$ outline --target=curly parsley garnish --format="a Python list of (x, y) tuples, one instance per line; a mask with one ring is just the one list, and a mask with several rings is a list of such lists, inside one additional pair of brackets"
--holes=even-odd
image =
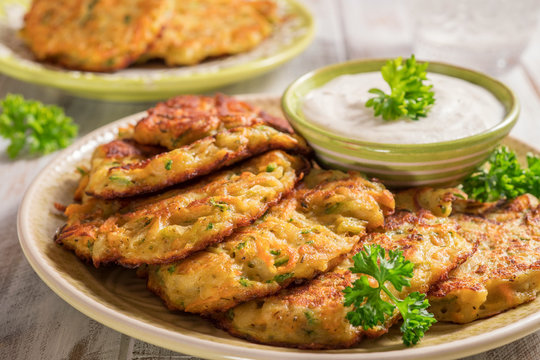
[[(362, 326), (365, 330), (386, 322), (386, 316), (393, 316), (396, 306), (403, 319), (401, 329), (403, 343), (408, 346), (416, 344), (424, 334), (436, 321), (431, 313), (426, 310), (429, 306), (429, 302), (425, 299), (425, 295), (418, 292), (411, 293), (403, 300), (398, 299), (385, 285), (389, 281), (398, 292), (405, 286), (409, 287), (411, 282), (407, 279), (412, 277), (414, 264), (405, 259), (401, 251), (388, 251), (388, 259), (384, 249), (379, 245), (373, 245), (365, 248), (353, 257), (354, 265), (350, 270), (354, 273), (365, 274), (355, 281), (352, 287), (344, 288), (345, 300), (345, 306), (353, 306), (353, 310), (347, 313), (346, 317), (353, 326)], [(375, 287), (371, 287), (367, 275), (372, 276), (379, 284)], [(381, 290), (391, 299), (392, 303), (384, 301), (381, 297)]]
[(373, 107), (375, 116), (382, 116), (384, 120), (395, 120), (401, 118), (406, 117), (412, 120), (417, 120), (421, 117), (425, 117), (431, 106), (435, 101), (434, 97), (434, 93), (431, 89), (433, 85), (425, 85), (422, 81), (427, 80), (426, 75), (427, 61), (422, 64), (417, 64), (414, 55), (403, 63), (401, 56), (393, 60), (389, 60), (381, 69), (382, 76), (389, 85), (391, 89), (391, 94), (386, 94), (381, 89), (373, 88), (368, 92), (377, 95), (366, 102), (366, 107)]
[(463, 181), (462, 188), (473, 199), (484, 202), (491, 201), (496, 201), (500, 199), (511, 199), (523, 194), (528, 193), (540, 197), (540, 157), (529, 154), (527, 156), (527, 162), (528, 168), (522, 168), (518, 161), (516, 154), (505, 146), (496, 149), (490, 156), (487, 162)]
[(30, 100), (26, 100), (20, 95), (8, 94), (0, 103), (2, 110), (0, 117), (0, 136), (10, 140), (10, 144), (6, 150), (10, 158), (14, 158), (28, 145), (30, 153), (46, 154), (65, 147), (69, 145), (76, 136), (78, 130), (77, 125), (73, 124), (71, 118), (66, 116), (61, 108), (53, 105), (48, 106), (44, 105), (38, 101)]

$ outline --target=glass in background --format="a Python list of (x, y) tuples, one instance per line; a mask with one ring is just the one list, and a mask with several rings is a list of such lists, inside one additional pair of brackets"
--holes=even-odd
[(526, 47), (536, 27), (540, 8), (540, 0), (414, 0), (409, 3), (410, 14), (414, 20), (413, 34), (414, 40), (414, 53), (418, 59), (441, 61), (472, 68), (496, 75), (508, 70), (519, 62), (519, 58)]

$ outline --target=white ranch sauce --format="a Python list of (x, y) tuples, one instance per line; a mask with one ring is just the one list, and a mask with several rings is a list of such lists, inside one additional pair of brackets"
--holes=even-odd
[(302, 109), (306, 119), (335, 133), (359, 140), (384, 143), (405, 144), (431, 143), (459, 139), (482, 132), (494, 126), (503, 119), (505, 112), (503, 105), (488, 91), (481, 87), (463, 80), (435, 73), (428, 73), (428, 83), (432, 83), (435, 94), (435, 102), (426, 118), (415, 121), (404, 119), (393, 121), (386, 121), (379, 117), (375, 118), (373, 109), (365, 106), (366, 101), (374, 95), (367, 92), (372, 88), (378, 88), (389, 94), (390, 89), (379, 72), (371, 72), (352, 75), (343, 75), (308, 93), (303, 102)]

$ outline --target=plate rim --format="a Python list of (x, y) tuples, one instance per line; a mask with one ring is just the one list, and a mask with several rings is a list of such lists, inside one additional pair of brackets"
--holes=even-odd
[[(96, 300), (86, 296), (75, 287), (64, 281), (60, 275), (47, 263), (32, 238), (25, 224), (32, 218), (32, 200), (40, 187), (41, 180), (57, 166), (61, 164), (66, 155), (78, 150), (88, 142), (142, 117), (147, 112), (143, 111), (125, 117), (93, 130), (56, 155), (38, 174), (25, 192), (17, 213), (17, 231), (20, 245), (27, 260), (33, 269), (47, 286), (66, 302), (87, 316), (119, 332), (146, 342), (175, 351), (196, 356), (220, 359), (263, 359), (274, 360), (285, 355), (290, 359), (340, 360), (359, 359), (394, 359), (397, 355), (401, 359), (427, 359), (435, 356), (441, 360), (472, 355), (507, 344), (540, 329), (540, 311), (529, 315), (515, 322), (488, 332), (447, 343), (415, 348), (378, 352), (353, 353), (317, 352), (312, 351), (296, 352), (281, 351), (246, 347), (207, 340), (165, 329), (114, 311)], [(270, 100), (280, 98), (269, 94), (236, 95), (237, 98), (247, 101), (254, 100)], [(514, 140), (540, 152), (537, 148), (510, 136)]]
[[(22, 81), (39, 85), (53, 87), (74, 94), (90, 98), (120, 101), (155, 100), (175, 92), (203, 91), (227, 85), (260, 75), (277, 67), (293, 59), (305, 50), (313, 41), (316, 30), (316, 21), (310, 10), (298, 0), (282, 0), (291, 7), (293, 12), (300, 16), (304, 24), (305, 33), (299, 36), (289, 44), (271, 55), (207, 72), (165, 75), (158, 78), (139, 77), (129, 78), (106, 77), (97, 72), (70, 70), (63, 71), (45, 68), (37, 61), (29, 60), (30, 64), (18, 62), (17, 57), (10, 54), (0, 56), (0, 73)], [(1, 5), (6, 0), (0, 0)], [(115, 93), (122, 90), (122, 94)]]

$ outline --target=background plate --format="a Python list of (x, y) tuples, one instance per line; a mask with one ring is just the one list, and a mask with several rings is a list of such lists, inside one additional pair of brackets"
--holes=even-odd
[(314, 34), (314, 21), (309, 11), (295, 0), (277, 0), (279, 12), (291, 19), (275, 29), (274, 34), (254, 49), (248, 52), (205, 62), (199, 65), (170, 68), (160, 65), (153, 64), (133, 66), (113, 73), (102, 73), (73, 71), (35, 61), (33, 55), (18, 36), (17, 32), (23, 24), (22, 20), (29, 2), (28, 0), (0, 0), (0, 72), (18, 79), (32, 83), (56, 87), (80, 96), (115, 101), (142, 101), (163, 98), (187, 92), (200, 92), (254, 77), (277, 67), (301, 53), (310, 43)]
[[(418, 346), (407, 348), (401, 344), (399, 330), (394, 329), (388, 334), (376, 340), (366, 340), (357, 347), (349, 349), (328, 351), (309, 351), (259, 345), (232, 337), (198, 316), (168, 311), (158, 298), (146, 290), (144, 281), (136, 277), (133, 270), (111, 267), (96, 269), (82, 263), (70, 252), (55, 244), (52, 240), (55, 230), (63, 224), (64, 220), (53, 207), (54, 202), (69, 204), (78, 179), (74, 166), (87, 162), (95, 146), (113, 139), (119, 126), (135, 122), (145, 114), (139, 113), (120, 120), (98, 129), (82, 138), (58, 155), (36, 178), (26, 193), (18, 213), (18, 232), (21, 246), (30, 264), (46, 284), (61, 297), (84, 314), (118, 331), (165, 348), (202, 357), (221, 359), (241, 359), (245, 358), (268, 359), (342, 360), (349, 359), (426, 359), (435, 357), (439, 360), (470, 355), (503, 345), (540, 329), (540, 298), (532, 302), (493, 317), (464, 325), (437, 323), (427, 334)], [(262, 95), (251, 95), (240, 97), (276, 115), (280, 114), (278, 98)], [(521, 155), (535, 150), (511, 138), (504, 141)]]

